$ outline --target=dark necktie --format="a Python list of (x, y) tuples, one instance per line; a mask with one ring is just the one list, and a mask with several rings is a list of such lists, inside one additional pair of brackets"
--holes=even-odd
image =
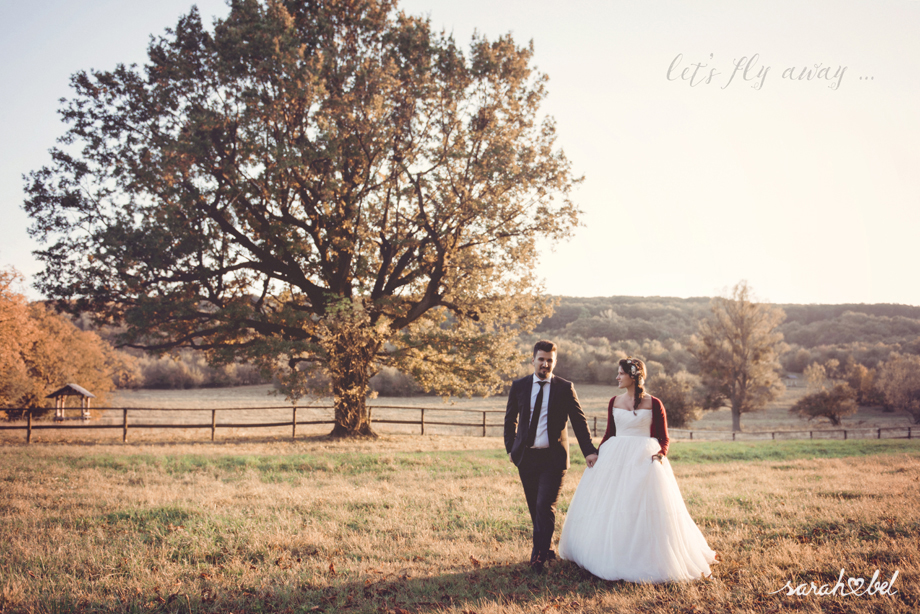
[(537, 383), (540, 387), (539, 391), (536, 397), (530, 420), (528, 432), (527, 446), (530, 447), (534, 445), (537, 427), (542, 409), (543, 401), (543, 386), (548, 382), (542, 381), (538, 381)]

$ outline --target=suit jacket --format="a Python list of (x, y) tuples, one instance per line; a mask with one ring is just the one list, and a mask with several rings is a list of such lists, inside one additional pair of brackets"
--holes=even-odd
[[(659, 453), (666, 455), (669, 447), (669, 439), (667, 428), (666, 412), (664, 406), (658, 398), (652, 396), (652, 422), (650, 430), (650, 436), (659, 440), (660, 449)], [(608, 407), (608, 416), (607, 427), (601, 445), (611, 437), (616, 435), (616, 427), (612, 412), (616, 395), (610, 401)]]
[[(568, 438), (566, 424), (570, 420), (581, 450), (585, 456), (596, 454), (597, 450), (593, 444), (585, 416), (582, 410), (572, 382), (553, 375), (551, 381), (547, 412), (547, 432), (554, 460), (559, 469), (568, 469), (570, 464)], [(524, 455), (530, 422), (530, 406), (533, 383), (533, 374), (513, 381), (509, 395), (504, 425), (504, 436), (506, 449), (515, 465), (519, 465)]]

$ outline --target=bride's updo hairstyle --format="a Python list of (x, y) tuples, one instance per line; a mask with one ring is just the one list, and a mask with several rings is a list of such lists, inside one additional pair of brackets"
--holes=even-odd
[(635, 380), (635, 387), (634, 410), (638, 409), (639, 405), (644, 397), (645, 393), (644, 385), (647, 374), (646, 367), (643, 361), (637, 358), (629, 357), (619, 361), (619, 365), (627, 375), (629, 375)]

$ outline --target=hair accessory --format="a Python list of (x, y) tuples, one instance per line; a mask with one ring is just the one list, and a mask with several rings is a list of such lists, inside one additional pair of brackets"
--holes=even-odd
[(630, 369), (630, 376), (634, 378), (636, 377), (638, 370), (637, 366), (633, 361), (628, 359), (626, 362), (629, 365)]

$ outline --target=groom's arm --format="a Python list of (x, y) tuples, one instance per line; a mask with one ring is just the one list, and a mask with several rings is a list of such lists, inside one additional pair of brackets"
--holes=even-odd
[[(582, 452), (586, 459), (590, 456), (596, 456), (598, 452), (592, 441), (586, 418), (582, 409), (573, 384), (570, 384), (570, 388), (571, 397), (568, 404), (568, 416)], [(589, 466), (594, 465), (591, 462)]]
[(515, 386), (513, 382), (510, 390), (506, 409), (506, 413), (504, 423), (504, 440), (507, 454), (510, 454), (515, 440), (519, 413), (520, 413), (517, 401), (518, 396), (516, 392)]

